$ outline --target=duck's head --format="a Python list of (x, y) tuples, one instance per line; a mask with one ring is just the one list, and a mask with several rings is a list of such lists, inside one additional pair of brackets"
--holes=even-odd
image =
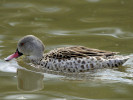
[(24, 55), (29, 56), (27, 57), (31, 60), (35, 60), (43, 57), (44, 47), (44, 46), (41, 40), (36, 37), (32, 35), (29, 35), (25, 36), (18, 41), (17, 48), (15, 53), (11, 55), (6, 58), (5, 57), (5, 61), (9, 61), (14, 58), (18, 58), (19, 56)]

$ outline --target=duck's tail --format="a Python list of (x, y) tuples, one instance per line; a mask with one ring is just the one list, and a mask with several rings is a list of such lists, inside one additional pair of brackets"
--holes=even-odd
[(118, 55), (114, 55), (116, 56), (112, 56), (106, 60), (107, 62), (107, 66), (112, 67), (116, 67), (123, 66), (124, 63), (130, 59), (130, 56), (126, 56)]

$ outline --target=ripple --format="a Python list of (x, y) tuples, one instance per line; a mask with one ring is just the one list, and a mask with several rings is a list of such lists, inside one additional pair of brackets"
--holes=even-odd
[(122, 72), (116, 70), (108, 69), (105, 69), (101, 70), (97, 71), (99, 72), (92, 74), (94, 75), (96, 80), (100, 80), (99, 79), (103, 81), (106, 81), (106, 83), (116, 83), (121, 82), (122, 83), (133, 84), (133, 79), (132, 81), (133, 74), (132, 73)]
[(2, 6), (4, 8), (8, 8), (6, 9), (10, 8), (10, 9), (14, 8), (17, 9), (15, 8), (19, 9), (16, 11), (20, 12), (21, 8), (27, 8), (28, 10), (27, 11), (38, 13), (37, 10), (40, 12), (49, 13), (62, 12), (66, 11), (70, 11), (70, 8), (62, 6), (58, 7), (60, 6), (50, 6), (43, 4), (32, 3), (24, 2), (16, 2), (10, 3), (12, 2), (8, 3), (3, 3)]
[(49, 34), (58, 35), (71, 35), (69, 33), (73, 31), (60, 30), (54, 30), (52, 31), (48, 31)]
[[(47, 31), (47, 33), (55, 35), (76, 35), (74, 36), (81, 35), (100, 35), (103, 36), (101, 35), (105, 36), (103, 35), (110, 36), (117, 38), (132, 38), (133, 37), (133, 33), (124, 31), (122, 29), (113, 27), (101, 27), (99, 28), (92, 28), (88, 29), (74, 30), (57, 30)], [(46, 30), (45, 31), (46, 33)]]
[[(67, 99), (72, 100), (87, 100), (85, 99), (90, 100), (91, 100), (93, 99), (82, 98), (74, 96), (69, 95), (65, 95), (61, 93), (53, 92), (48, 93), (50, 92), (43, 92), (46, 94), (39, 93), (35, 94), (35, 93), (30, 94), (32, 93), (29, 94), (29, 93), (24, 94), (26, 93), (14, 93), (16, 92), (12, 93), (8, 92), (10, 93), (3, 93), (1, 97), (1, 99), (39, 99), (43, 100), (45, 98), (47, 100), (69, 100)], [(99, 99), (95, 99), (93, 100), (98, 100)]]
[(13, 27), (48, 27), (48, 25), (42, 22), (33, 22), (35, 21), (29, 22), (19, 22), (15, 21), (17, 22), (13, 21), (15, 22), (8, 22), (9, 25)]
[(106, 22), (110, 21), (110, 20), (103, 18), (94, 18), (88, 17), (90, 18), (81, 18), (80, 20), (81, 22), (90, 23), (95, 23), (102, 22)]
[(46, 96), (45, 95), (37, 94), (19, 94), (15, 93), (17, 94), (13, 93), (15, 94), (4, 94), (6, 95), (2, 98), (5, 99), (31, 99), (44, 98), (50, 98)]
[(14, 3), (16, 2), (11, 3), (10, 1), (10, 3), (6, 3), (2, 4), (3, 7), (8, 8), (22, 8), (33, 7), (33, 4), (29, 3), (20, 2), (22, 3), (18, 2)]
[(39, 21), (49, 21), (47, 22), (52, 21), (54, 20), (51, 18), (38, 17), (35, 17), (34, 20)]
[(55, 7), (40, 7), (38, 8), (40, 12), (46, 12), (50, 13), (57, 12), (61, 10), (61, 8)]
[(102, 0), (100, 0), (85, 0), (89, 2), (95, 2), (93, 3), (98, 2)]
[(48, 13), (52, 13), (63, 12), (63, 13), (66, 12), (70, 11), (70, 8), (65, 7), (53, 6), (48, 6), (41, 5), (37, 6), (34, 6), (34, 8), (40, 12)]
[(7, 23), (11, 26), (15, 26), (19, 24), (19, 22), (9, 22)]
[(3, 65), (1, 66), (0, 67), (0, 71), (7, 72), (17, 73), (16, 72), (17, 68), (20, 67), (15, 60), (9, 61), (11, 62), (6, 62), (2, 60), (0, 60), (0, 65)]

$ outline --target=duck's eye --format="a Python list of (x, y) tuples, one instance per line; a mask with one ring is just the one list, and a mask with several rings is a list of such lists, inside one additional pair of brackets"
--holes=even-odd
[(25, 44), (23, 43), (19, 44), (22, 46)]

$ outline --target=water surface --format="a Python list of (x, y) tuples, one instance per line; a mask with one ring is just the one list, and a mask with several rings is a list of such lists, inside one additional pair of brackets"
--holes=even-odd
[[(95, 100), (104, 99), (112, 100), (125, 99), (133, 99), (133, 71), (132, 64), (129, 66), (123, 66), (119, 68), (113, 69), (105, 69), (97, 70), (90, 74), (91, 78), (80, 80), (74, 80), (70, 78), (66, 78), (59, 76), (48, 74), (44, 74), (43, 89), (33, 92), (25, 92), (18, 90), (16, 68), (20, 67), (16, 60), (9, 62), (5, 62), (4, 58), (12, 53), (16, 50), (17, 41), (22, 37), (26, 35), (31, 34), (36, 36), (40, 38), (44, 43), (46, 47), (46, 52), (55, 48), (60, 47), (80, 45), (87, 46), (87, 47), (100, 49), (118, 52), (123, 55), (127, 55), (132, 54), (133, 50), (133, 25), (132, 0), (55, 0), (5, 0), (1, 0), (0, 3), (0, 99), (38, 99), (61, 100), (65, 100), (69, 99), (76, 100), (97, 99)], [(22, 68), (24, 65), (21, 65)]]

